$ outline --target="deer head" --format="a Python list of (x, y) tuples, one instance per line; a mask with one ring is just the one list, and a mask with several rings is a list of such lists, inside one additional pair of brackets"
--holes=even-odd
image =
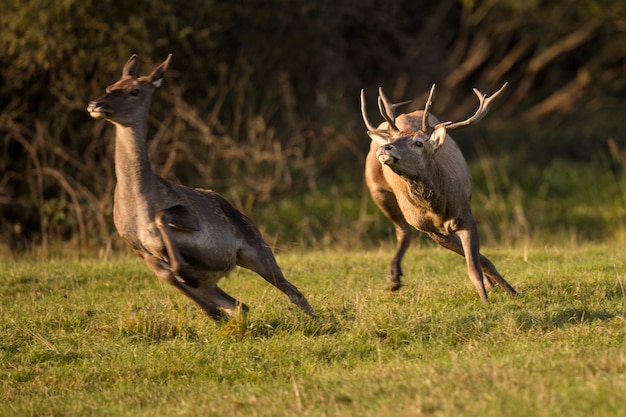
[(488, 97), (476, 89), (473, 90), (479, 100), (479, 106), (475, 114), (466, 120), (453, 123), (448, 121), (431, 126), (428, 122), (435, 86), (431, 88), (422, 116), (421, 129), (405, 131), (398, 128), (396, 124), (395, 110), (398, 106), (409, 103), (407, 102), (392, 104), (385, 96), (383, 90), (379, 88), (378, 106), (381, 114), (387, 123), (381, 124), (378, 128), (373, 125), (367, 116), (364, 92), (361, 90), (361, 108), (363, 119), (368, 130), (368, 134), (372, 140), (380, 146), (375, 155), (381, 163), (389, 166), (395, 171), (402, 175), (409, 175), (428, 163), (443, 145), (447, 136), (447, 132), (463, 126), (467, 126), (480, 120), (486, 115), (492, 102), (506, 87), (509, 83), (505, 83), (496, 93)]
[(132, 55), (124, 66), (120, 80), (106, 88), (106, 94), (90, 102), (87, 110), (94, 119), (105, 119), (122, 125), (127, 126), (138, 120), (144, 120), (147, 113), (154, 89), (160, 86), (170, 61), (170, 55), (147, 76), (140, 76), (140, 65), (136, 55)]

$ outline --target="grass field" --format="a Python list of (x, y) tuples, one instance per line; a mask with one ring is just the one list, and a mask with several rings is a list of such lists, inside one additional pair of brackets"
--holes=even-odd
[(319, 314), (309, 319), (292, 305), (284, 295), (247, 270), (237, 270), (221, 286), (251, 307), (249, 316), (219, 325), (209, 320), (191, 302), (160, 282), (136, 258), (118, 254), (106, 261), (71, 254), (44, 260), (2, 258), (3, 272), (0, 281), (0, 416), (15, 416), (505, 416), (626, 416), (626, 245), (532, 248), (525, 250), (483, 248), (509, 281), (522, 295), (513, 299), (497, 289), (491, 292), (491, 305), (482, 305), (466, 274), (462, 258), (422, 242), (411, 249), (404, 264), (406, 286), (398, 294), (384, 291), (384, 275), (393, 250), (390, 244), (377, 251), (349, 252), (286, 252), (278, 260), (289, 279), (303, 291)]

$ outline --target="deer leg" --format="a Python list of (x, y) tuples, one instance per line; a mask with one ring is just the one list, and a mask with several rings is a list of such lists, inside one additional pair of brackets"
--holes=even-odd
[(479, 243), (478, 235), (475, 224), (472, 222), (468, 229), (461, 229), (456, 232), (461, 241), (467, 265), (468, 275), (478, 291), (481, 301), (488, 304), (488, 298), (485, 287), (483, 274), (480, 262)]
[(169, 262), (171, 269), (176, 276), (180, 278), (192, 287), (198, 287), (198, 280), (197, 276), (193, 270), (184, 260), (177, 247), (173, 242), (170, 225), (169, 227), (171, 214), (166, 210), (159, 210), (155, 216), (155, 222), (157, 227), (161, 234), (168, 257)]
[(218, 308), (227, 313), (230, 317), (235, 317), (239, 311), (245, 314), (249, 311), (248, 306), (232, 297), (214, 284), (208, 284), (205, 286), (202, 285), (197, 289), (192, 290), (200, 293), (217, 305)]
[(389, 267), (388, 284), (389, 290), (395, 291), (402, 287), (401, 278), (403, 274), (401, 266), (401, 262), (410, 245), (412, 236), (412, 230), (399, 207), (394, 194), (388, 191), (378, 189), (370, 190), (373, 200), (386, 217), (392, 222), (395, 228), (397, 240), (396, 252)]
[[(488, 289), (494, 284), (498, 284), (506, 291), (513, 296), (518, 295), (516, 291), (500, 274), (493, 263), (488, 258), (481, 254), (480, 257), (480, 262), (483, 273), (486, 279), (484, 283), (486, 289)], [(458, 236), (454, 235), (442, 235), (434, 233), (429, 233), (429, 236), (436, 242), (443, 247), (452, 251), (462, 256), (465, 256), (461, 242)]]
[(506, 292), (513, 296), (517, 296), (518, 294), (516, 290), (505, 280), (497, 270), (495, 266), (486, 256), (480, 255), (480, 261), (483, 271), (489, 280), (496, 283), (502, 287)]
[(191, 299), (197, 304), (213, 319), (219, 321), (225, 318), (224, 312), (219, 309), (217, 305), (198, 296), (190, 286), (178, 280), (171, 269), (170, 266), (161, 260), (151, 255), (145, 254), (144, 256), (144, 260), (149, 268), (155, 273), (160, 280), (175, 287), (180, 292)]
[(305, 297), (297, 288), (286, 279), (276, 261), (271, 249), (262, 243), (263, 246), (254, 248), (255, 247), (246, 248), (242, 249), (238, 255), (237, 264), (242, 267), (252, 270), (260, 275), (268, 282), (277, 288), (289, 297), (291, 301), (302, 309), (306, 313), (311, 316), (314, 316), (314, 311)]
[[(429, 236), (437, 243), (443, 247), (452, 251), (464, 257), (465, 257), (465, 253), (459, 236), (455, 235), (444, 235), (436, 233), (428, 233)], [(483, 267), (483, 274), (486, 279), (484, 283), (486, 289), (492, 288), (490, 287), (497, 282), (492, 279), (487, 270), (486, 272)], [(481, 261), (481, 269), (482, 265), (483, 258), (486, 260), (482, 255), (480, 255)]]

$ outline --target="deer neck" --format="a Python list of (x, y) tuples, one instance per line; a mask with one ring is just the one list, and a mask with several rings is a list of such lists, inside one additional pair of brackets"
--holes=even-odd
[(402, 177), (404, 184), (406, 196), (413, 206), (424, 206), (423, 208), (427, 210), (437, 212), (440, 208), (444, 200), (443, 195), (444, 185), (441, 180), (441, 176), (433, 164), (428, 170), (428, 174), (411, 177), (406, 176)]
[(157, 180), (156, 175), (153, 171), (149, 160), (147, 147), (145, 122), (142, 122), (127, 126), (116, 124), (115, 157), (115, 169), (117, 181), (117, 188), (116, 192), (127, 196), (131, 201), (147, 195), (150, 189), (154, 189)]

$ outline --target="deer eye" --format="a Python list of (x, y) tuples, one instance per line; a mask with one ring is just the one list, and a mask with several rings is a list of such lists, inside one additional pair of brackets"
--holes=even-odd
[(130, 91), (130, 94), (133, 96), (138, 96), (139, 94), (139, 89), (135, 88)]
[(415, 140), (411, 142), (411, 146), (414, 147), (419, 148), (423, 147), (423, 142), (420, 140)]

